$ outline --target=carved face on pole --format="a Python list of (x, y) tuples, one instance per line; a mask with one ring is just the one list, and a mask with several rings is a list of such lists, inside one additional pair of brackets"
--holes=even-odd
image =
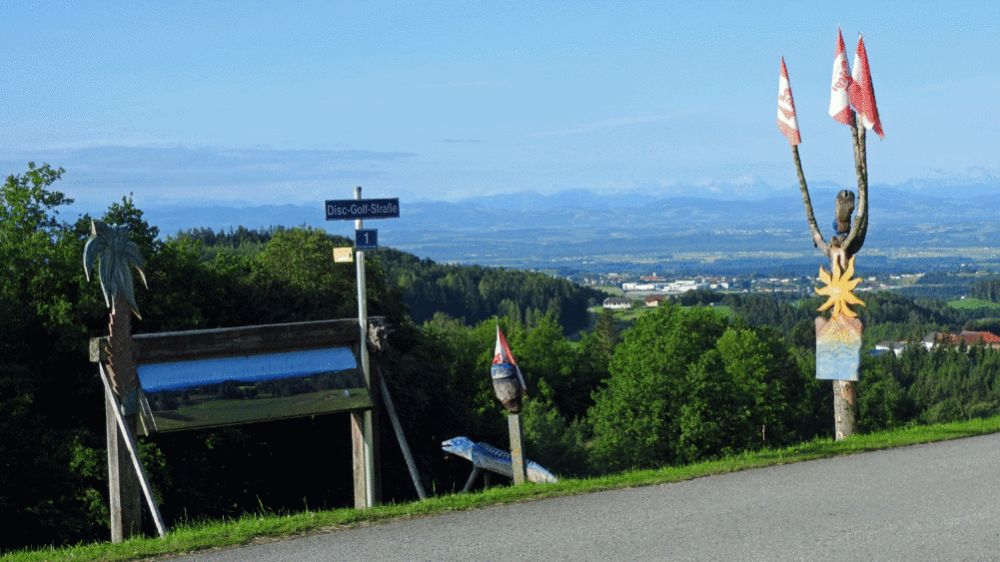
[(850, 232), (851, 222), (851, 216), (855, 208), (855, 194), (849, 190), (842, 190), (836, 195), (835, 212), (835, 235), (840, 236), (846, 235)]

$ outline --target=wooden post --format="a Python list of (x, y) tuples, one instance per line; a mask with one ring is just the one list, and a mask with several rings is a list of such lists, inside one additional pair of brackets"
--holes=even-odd
[(105, 400), (109, 498), (110, 526), (111, 542), (118, 543), (141, 532), (141, 506), (138, 495), (138, 489), (124, 442), (124, 438), (119, 430), (113, 408), (117, 407), (108, 395)]
[[(118, 406), (118, 401), (114, 399), (109, 384), (105, 398), (106, 418), (106, 435), (108, 466), (109, 503), (111, 535), (112, 542), (117, 543), (142, 533), (142, 523), (141, 490), (137, 475), (133, 468), (124, 435), (118, 423), (115, 410)], [(125, 415), (123, 419), (125, 424), (134, 434), (137, 426), (137, 415)]]
[[(109, 435), (114, 424), (114, 440), (109, 442), (109, 487), (111, 491), (111, 512), (112, 542), (120, 542), (125, 538), (141, 533), (141, 500), (138, 493), (144, 494), (158, 534), (162, 538), (166, 533), (166, 526), (152, 493), (151, 484), (139, 457), (138, 445), (134, 439), (134, 430), (128, 425), (136, 423), (134, 419), (130, 422), (121, 414), (119, 401), (115, 398), (103, 366), (99, 364), (99, 372), (105, 391), (106, 413), (109, 418), (107, 428)], [(117, 503), (118, 515), (114, 515)]]
[(835, 440), (839, 441), (856, 433), (856, 385), (855, 381), (838, 380), (833, 381), (834, 406), (835, 426)]
[(367, 500), (368, 496), (367, 489), (367, 483), (365, 465), (365, 448), (363, 426), (364, 428), (364, 413), (356, 411), (351, 413), (350, 418), (350, 426), (352, 443), (354, 503), (355, 508), (362, 509), (368, 507)]
[(510, 438), (511, 457), (513, 473), (513, 480), (515, 485), (519, 485), (526, 482), (526, 475), (522, 443), (523, 439), (523, 435), (519, 413), (508, 414), (508, 423)]

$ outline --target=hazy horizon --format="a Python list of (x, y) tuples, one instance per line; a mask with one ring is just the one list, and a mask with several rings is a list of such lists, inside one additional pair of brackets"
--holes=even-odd
[(242, 3), (156, 5), (112, 2), (98, 5), (10, 5), (4, 9), (10, 35), (0, 48), (6, 63), (0, 88), (6, 101), (0, 122), (7, 135), (0, 149), (0, 172), (20, 173), (30, 159), (67, 169), (59, 188), (88, 208), (101, 208), (131, 192), (141, 207), (176, 203), (317, 204), (328, 198), (348, 198), (354, 185), (364, 185), (366, 196), (451, 201), (507, 192), (556, 193), (574, 188), (602, 194), (631, 193), (725, 197), (765, 189), (794, 191), (796, 180), (787, 144), (774, 125), (779, 57), (787, 62), (803, 137), (800, 149), (809, 183), (854, 186), (854, 172), (848, 130), (825, 115), (837, 27), (841, 26), (852, 59), (858, 30), (864, 32), (886, 139), (869, 139), (869, 168), (872, 185), (905, 186), (914, 181), (1000, 185), (1000, 116), (992, 109), (1000, 89), (994, 54), (1000, 51), (1000, 5), (986, 2), (892, 6), (853, 2), (803, 7), (790, 3), (703, 3), (696, 8), (648, 3), (621, 5), (469, 5), (446, 3), (308, 3), (285, 6)]

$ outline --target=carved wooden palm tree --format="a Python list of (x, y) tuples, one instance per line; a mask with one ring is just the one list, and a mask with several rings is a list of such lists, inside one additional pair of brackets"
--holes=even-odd
[(138, 385), (131, 335), (131, 313), (141, 319), (135, 299), (132, 269), (136, 270), (144, 285), (148, 287), (143, 269), (145, 262), (137, 245), (129, 239), (129, 232), (125, 226), (111, 226), (92, 220), (91, 234), (85, 246), (83, 258), (84, 271), (89, 282), (92, 271), (96, 265), (103, 294), (110, 313), (108, 347), (110, 379), (113, 390), (125, 404), (126, 411), (135, 407), (133, 398)]

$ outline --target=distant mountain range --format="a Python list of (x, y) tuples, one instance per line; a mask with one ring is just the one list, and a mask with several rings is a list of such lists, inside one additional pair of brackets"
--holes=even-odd
[[(656, 196), (645, 193), (601, 194), (578, 190), (545, 195), (524, 192), (447, 202), (401, 200), (400, 219), (368, 221), (366, 227), (380, 229), (380, 243), (438, 261), (563, 270), (587, 271), (642, 264), (708, 264), (746, 260), (805, 260), (812, 268), (817, 256), (811, 245), (799, 191), (757, 191), (760, 196), (735, 199), (694, 196)], [(1000, 185), (987, 184), (954, 186), (909, 185), (870, 189), (870, 226), (865, 252), (888, 259), (949, 257), (988, 260), (1000, 253)], [(322, 202), (313, 205), (213, 206), (163, 206), (144, 209), (148, 220), (167, 235), (192, 227), (228, 228), (309, 225), (349, 236), (354, 224), (324, 221)], [(819, 185), (812, 187), (812, 202), (822, 230), (829, 237), (836, 186)]]

